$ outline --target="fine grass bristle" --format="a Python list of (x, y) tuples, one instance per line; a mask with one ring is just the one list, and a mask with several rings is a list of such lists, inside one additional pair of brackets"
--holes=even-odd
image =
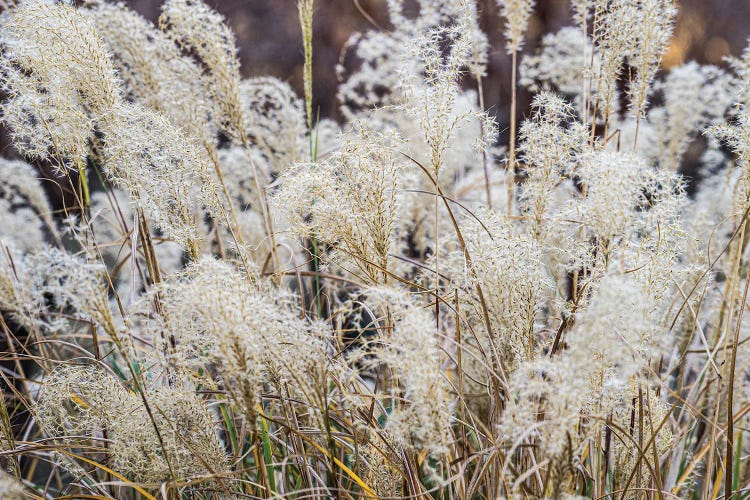
[[(319, 116), (313, 86), (316, 1), (297, 1), (303, 67), (301, 92), (276, 77), (242, 78), (234, 34), (223, 17), (201, 0), (166, 0), (156, 26), (119, 2), (26, 0), (0, 14), (0, 116), (21, 159), (0, 159), (0, 371), (5, 397), (0, 403), (0, 499), (437, 498), (455, 500), (510, 498), (600, 499), (745, 498), (750, 486), (747, 427), (750, 416), (750, 248), (750, 47), (723, 67), (688, 62), (665, 71), (660, 58), (669, 45), (677, 7), (673, 0), (575, 0), (570, 25), (533, 43), (534, 0), (499, 0), (493, 11), (473, 0), (387, 0), (385, 27), (351, 36), (337, 70), (340, 123)], [(500, 125), (483, 102), (491, 52), (510, 57), (510, 123)], [(481, 16), (501, 15), (507, 43), (491, 48)], [(699, 182), (682, 175), (697, 160)], [(534, 95), (526, 114), (519, 87)]]

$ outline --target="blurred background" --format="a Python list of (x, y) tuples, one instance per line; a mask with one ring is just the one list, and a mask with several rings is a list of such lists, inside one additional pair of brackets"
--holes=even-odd
[[(288, 82), (302, 96), (302, 70), (303, 58), (296, 0), (206, 0), (208, 4), (223, 14), (235, 32), (244, 77), (272, 75)], [(722, 59), (728, 55), (739, 55), (746, 46), (750, 30), (750, 0), (678, 0), (679, 13), (671, 46), (663, 60), (667, 69), (691, 59), (703, 63), (722, 65)], [(378, 28), (389, 29), (386, 0), (316, 0), (314, 23), (314, 103), (321, 116), (340, 120), (336, 100), (337, 81), (335, 67), (345, 43), (353, 33)], [(502, 134), (500, 143), (507, 143), (510, 95), (510, 58), (504, 50), (503, 28), (496, 0), (477, 0), (481, 16), (481, 26), (488, 35), (491, 48), (487, 78), (484, 82), (486, 106), (497, 117)], [(538, 0), (524, 47), (524, 52), (533, 52), (542, 36), (571, 23), (568, 0)], [(159, 17), (161, 0), (127, 0), (126, 3), (146, 17), (154, 21)], [(519, 119), (528, 114), (531, 95), (520, 90), (518, 111)], [(13, 157), (15, 153), (9, 144), (7, 135), (0, 125), (0, 154)], [(405, 4), (416, 4), (416, 0), (406, 0)]]
[[(236, 34), (244, 76), (272, 75), (287, 81), (302, 96), (302, 54), (296, 0), (206, 0), (209, 4), (224, 15)], [(670, 67), (688, 60), (695, 60), (701, 63), (722, 64), (722, 58), (729, 54), (739, 55), (745, 47), (750, 33), (750, 0), (678, 0), (679, 13), (672, 45), (664, 60), (665, 66)], [(388, 29), (386, 0), (316, 0), (314, 24), (314, 98), (322, 117), (338, 118), (335, 95), (337, 83), (334, 69), (343, 46), (352, 33), (374, 28), (373, 23)], [(505, 54), (502, 27), (496, 0), (478, 0), (482, 27), (489, 37), (491, 49), (488, 76), (485, 82), (486, 104), (497, 114), (500, 125), (507, 124), (510, 96), (510, 58)], [(542, 35), (571, 23), (568, 0), (537, 0), (537, 6), (531, 22), (524, 51), (533, 51)], [(160, 5), (159, 0), (128, 0), (128, 4), (153, 21), (158, 18)], [(526, 114), (530, 96), (522, 94), (518, 114)]]

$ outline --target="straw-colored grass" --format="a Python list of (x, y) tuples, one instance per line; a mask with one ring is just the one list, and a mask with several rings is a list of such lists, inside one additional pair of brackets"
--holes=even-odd
[[(304, 97), (274, 77), (241, 78), (234, 35), (221, 16), (200, 0), (166, 0), (157, 26), (119, 4), (97, 1), (25, 0), (0, 15), (1, 116), (24, 160), (0, 160), (0, 365), (5, 397), (0, 402), (0, 493), (3, 499), (479, 498), (742, 499), (750, 492), (747, 424), (750, 411), (749, 218), (750, 208), (750, 49), (723, 68), (688, 63), (666, 72), (659, 68), (677, 10), (671, 0), (577, 0), (570, 26), (545, 36), (538, 48), (524, 42), (533, 0), (499, 0), (512, 67), (511, 123), (498, 125), (483, 106), (489, 48), (475, 0), (419, 0), (415, 9), (398, 0), (387, 1), (390, 27), (352, 36), (339, 66), (341, 123), (317, 117), (312, 80), (315, 3), (299, 0), (300, 49), (304, 54)], [(702, 148), (700, 182), (683, 177), (684, 155)], [(533, 109), (516, 124), (520, 85), (534, 93)], [(65, 193), (65, 209), (55, 213), (47, 200), (52, 189)], [(41, 179), (32, 162), (52, 165), (55, 177)], [(509, 127), (510, 144), (499, 144), (500, 130)]]

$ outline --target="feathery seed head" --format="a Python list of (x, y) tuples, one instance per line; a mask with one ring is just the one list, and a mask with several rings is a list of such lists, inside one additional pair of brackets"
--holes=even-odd
[(164, 33), (158, 30), (152, 23), (122, 4), (111, 4), (101, 0), (87, 0), (85, 9), (80, 12), (93, 23), (111, 53), (127, 97), (140, 104), (160, 112), (176, 126), (182, 128), (187, 134), (207, 143), (213, 143), (217, 133), (209, 90), (198, 65), (189, 58), (181, 54), (179, 47)]
[(22, 484), (17, 479), (6, 472), (0, 470), (0, 497), (6, 500), (26, 500), (28, 497)]
[(212, 98), (220, 110), (220, 126), (228, 135), (239, 142), (246, 141), (246, 133), (241, 101), (239, 60), (233, 32), (225, 23), (224, 18), (200, 0), (167, 0), (163, 5), (159, 25), (171, 39), (187, 52), (193, 53), (206, 70), (205, 83), (210, 90)]
[(535, 0), (497, 0), (501, 15), (505, 20), (506, 49), (509, 54), (514, 53), (519, 51), (523, 45), (525, 33), (527, 29), (529, 19), (534, 10)]
[[(62, 365), (46, 377), (35, 408), (40, 423), (47, 436), (62, 439), (96, 439), (105, 429), (111, 442), (109, 448), (114, 469), (135, 481), (157, 483), (172, 479), (204, 475), (212, 471), (223, 471), (228, 461), (214, 429), (214, 424), (203, 403), (191, 392), (173, 388), (165, 388), (149, 391), (147, 395), (151, 409), (150, 415), (141, 397), (125, 388), (113, 374), (96, 365)], [(210, 464), (211, 471), (204, 464)]]
[(275, 173), (280, 173), (302, 158), (307, 145), (305, 140), (306, 126), (302, 103), (288, 84), (277, 79), (269, 77), (260, 77), (243, 80), (240, 87), (240, 97), (244, 112), (244, 124), (251, 141), (264, 155)]
[(394, 373), (403, 392), (404, 404), (396, 408), (389, 416), (386, 426), (387, 433), (402, 447), (426, 450), (437, 455), (445, 453), (451, 440), (451, 423), (452, 405), (445, 376), (441, 369), (442, 361), (439, 339), (436, 335), (434, 321), (428, 310), (419, 306), (406, 292), (388, 287), (369, 287), (363, 291), (369, 305), (382, 318), (390, 317), (392, 322), (390, 335), (377, 350), (377, 360), (385, 363)]
[(211, 214), (220, 214), (222, 210), (217, 187), (209, 174), (208, 161), (202, 151), (174, 125), (161, 115), (136, 104), (123, 104), (101, 123), (104, 136), (104, 170), (114, 182), (130, 192), (135, 204), (147, 211), (158, 227), (192, 254), (197, 252), (199, 236), (196, 222), (202, 207), (206, 207)]
[(36, 74), (44, 82), (60, 79), (75, 88), (87, 110), (97, 117), (107, 113), (121, 100), (118, 79), (104, 44), (92, 23), (73, 6), (48, 0), (31, 0), (22, 3), (13, 11), (4, 25), (5, 34), (4, 41), (6, 56), (10, 62), (23, 70)]

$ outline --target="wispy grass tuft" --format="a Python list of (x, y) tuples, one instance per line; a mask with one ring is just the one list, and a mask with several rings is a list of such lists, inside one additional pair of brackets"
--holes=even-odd
[[(500, 0), (514, 85), (509, 144), (498, 144), (501, 128), (483, 106), (489, 50), (478, 3), (472, 0), (387, 1), (388, 27), (352, 36), (337, 68), (342, 124), (315, 116), (312, 90), (314, 1), (299, 0), (304, 96), (274, 77), (242, 78), (233, 34), (224, 18), (200, 0), (166, 0), (156, 27), (120, 3), (25, 0), (0, 15), (0, 71), (2, 119), (23, 159), (0, 159), (0, 365), (0, 497), (10, 499), (473, 498), (744, 498), (750, 487), (747, 426), (750, 415), (750, 318), (747, 314), (750, 194), (750, 48), (723, 68), (688, 63), (665, 72), (660, 66), (676, 12), (672, 0), (574, 1), (571, 24), (531, 47), (526, 37), (535, 2)], [(703, 148), (695, 195), (686, 195), (685, 155)], [(529, 117), (516, 125), (516, 83), (535, 94)], [(59, 214), (48, 201), (54, 189), (69, 194)], [(46, 178), (32, 164), (40, 161), (54, 168)]]

